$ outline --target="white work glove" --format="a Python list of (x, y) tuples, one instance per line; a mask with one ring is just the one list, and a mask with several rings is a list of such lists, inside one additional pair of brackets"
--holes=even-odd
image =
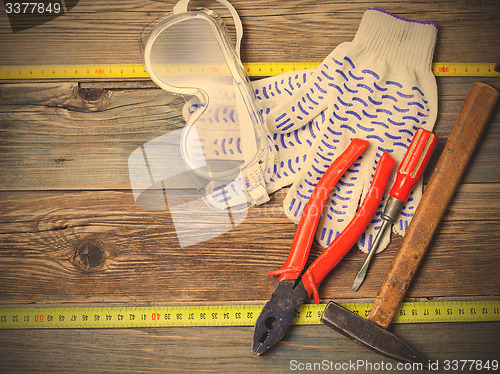
[[(285, 133), (299, 129), (311, 121), (319, 124), (320, 132), (316, 134), (311, 149), (284, 202), (284, 210), (289, 218), (297, 223), (314, 188), (324, 172), (331, 163), (348, 145), (354, 137), (369, 140), (370, 146), (337, 184), (325, 206), (317, 233), (317, 240), (324, 246), (330, 244), (352, 219), (371, 182), (376, 165), (383, 151), (389, 151), (398, 166), (417, 128), (433, 129), (437, 113), (437, 90), (435, 78), (431, 71), (431, 62), (437, 34), (437, 28), (434, 23), (423, 23), (402, 19), (375, 9), (367, 9), (364, 14), (359, 28), (353, 41), (339, 45), (307, 79), (306, 83), (290, 97), (269, 112), (266, 118), (267, 126)], [(403, 235), (421, 198), (422, 185), (421, 181), (414, 189), (394, 228), (397, 233)], [(388, 191), (379, 210), (368, 228), (358, 242), (359, 248), (367, 253), (380, 226), (382, 207), (387, 199)], [(390, 239), (388, 229), (380, 247), (382, 251), (388, 244)]]
[[(315, 69), (292, 72), (252, 82), (262, 114), (270, 134), (274, 163), (268, 171), (268, 194), (293, 183), (284, 203), (285, 214), (297, 224), (315, 185), (331, 162), (345, 149), (354, 137), (370, 140), (371, 145), (338, 183), (326, 205), (317, 232), (317, 239), (323, 247), (329, 245), (351, 220), (368, 189), (378, 160), (384, 150), (389, 151), (396, 162), (400, 163), (415, 131), (421, 127), (432, 131), (437, 115), (437, 89), (431, 65), (437, 30), (434, 23), (422, 23), (402, 19), (375, 9), (367, 9), (354, 40), (340, 45)], [(396, 233), (404, 235), (422, 194), (421, 180), (413, 190), (394, 227)], [(367, 253), (380, 227), (382, 210), (388, 195), (388, 190), (373, 221), (358, 242), (360, 249)], [(390, 236), (388, 229), (379, 247), (379, 252), (388, 245)], [(191, 111), (188, 104), (183, 112), (186, 118)]]

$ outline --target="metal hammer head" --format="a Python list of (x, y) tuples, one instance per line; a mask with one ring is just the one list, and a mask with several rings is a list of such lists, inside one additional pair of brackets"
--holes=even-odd
[(395, 335), (372, 322), (362, 317), (335, 303), (331, 302), (327, 305), (321, 319), (322, 322), (346, 336), (354, 340), (387, 357), (405, 362), (416, 363), (422, 364), (424, 370), (428, 365), (428, 361)]

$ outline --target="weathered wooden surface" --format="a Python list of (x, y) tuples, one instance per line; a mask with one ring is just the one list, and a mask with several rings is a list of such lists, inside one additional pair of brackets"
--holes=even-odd
[[(229, 233), (192, 247), (180, 249), (169, 213), (144, 211), (134, 205), (127, 168), (128, 155), (138, 146), (183, 124), (181, 114), (183, 100), (153, 87), (150, 82), (67, 82), (0, 84), (0, 305), (110, 303), (167, 303), (264, 302), (270, 295), (277, 281), (266, 274), (284, 263), (296, 228), (286, 219), (280, 206), (285, 192), (277, 193), (269, 204), (250, 209), (244, 222)], [(0, 331), (0, 367), (2, 372), (161, 372), (290, 372), (290, 360), (346, 362), (359, 359), (374, 362), (388, 361), (322, 326), (302, 326), (294, 328), (282, 343), (267, 356), (254, 358), (250, 351), (252, 328), (186, 328), (103, 330)], [(253, 1), (233, 0), (233, 4), (241, 16), (245, 30), (242, 51), (242, 61), (320, 61), (337, 45), (353, 38), (365, 7), (376, 7), (421, 21), (434, 20), (440, 27), (434, 62), (500, 62), (497, 36), (500, 29), (500, 4), (496, 0), (423, 2)], [(497, 110), (408, 293), (408, 297), (429, 298), (456, 297), (500, 297), (500, 147), (500, 116)], [(137, 39), (143, 27), (171, 8), (174, 2), (140, 1), (109, 2), (81, 0), (70, 13), (35, 28), (12, 34), (5, 15), (0, 14), (0, 64), (140, 63)], [(431, 360), (455, 359), (499, 359), (500, 323), (395, 325), (392, 330)], [(341, 299), (373, 300), (401, 240), (395, 235), (389, 248), (375, 258), (363, 286), (355, 293), (349, 287), (365, 256), (354, 248), (321, 285), (320, 294), (324, 300)], [(438, 78), (439, 113), (435, 131), (441, 140), (425, 177), (426, 182), (437, 160), (474, 78)], [(219, 11), (230, 25), (230, 16), (219, 3), (204, 0), (193, 3)], [(500, 88), (499, 79), (483, 77), (479, 80)], [(322, 251), (316, 244), (311, 250), (311, 261)]]
[[(144, 143), (183, 125), (181, 113), (184, 100), (159, 89), (81, 89), (76, 82), (57, 83), (46, 83), (4, 84), (0, 90), (0, 112), (2, 116), (2, 137), (0, 143), (0, 190), (65, 190), (130, 189), (128, 158), (131, 152)], [(500, 118), (498, 110), (493, 118), (468, 170), (462, 181), (469, 183), (488, 182), (500, 182), (500, 125)], [(455, 121), (469, 89), (475, 78), (443, 78), (438, 78), (439, 96), (439, 116), (434, 130), (440, 140), (435, 154), (440, 153)], [(500, 88), (498, 79), (485, 78), (480, 80)], [(430, 176), (438, 158), (434, 156), (425, 176)]]
[[(500, 52), (496, 47), (498, 30), (499, 6), (497, 0), (443, 0), (438, 2), (431, 0), (415, 2), (367, 1), (338, 1), (290, 0), (277, 2), (272, 0), (243, 1), (237, 0), (231, 2), (239, 13), (244, 27), (244, 38), (242, 46), (242, 60), (246, 62), (275, 61), (320, 61), (338, 44), (352, 40), (364, 10), (373, 7), (394, 13), (400, 16), (421, 21), (435, 21), (440, 28), (439, 39), (434, 61), (479, 62), (499, 62)], [(2, 54), (0, 58), (0, 65), (10, 64), (99, 63), (140, 63), (138, 41), (144, 27), (171, 9), (177, 1), (141, 1), (129, 0), (117, 2), (80, 0), (70, 13), (55, 20), (30, 30), (12, 34), (5, 13), (0, 18)], [(231, 30), (232, 22), (228, 11), (215, 1), (195, 0), (193, 6), (207, 7), (220, 13)]]
[[(342, 373), (408, 373), (429, 372), (414, 370), (396, 370), (397, 362), (381, 356), (346, 338), (323, 325), (293, 328), (287, 335), (269, 354), (257, 357), (251, 352), (249, 343), (252, 337), (252, 327), (239, 327), (144, 329), (27, 331), (0, 331), (0, 362), (8, 364), (2, 367), (2, 373), (64, 372), (101, 373), (127, 373), (131, 372), (150, 373), (170, 372), (177, 373), (209, 372), (214, 373), (307, 373), (311, 372)], [(445, 370), (446, 360), (488, 360), (499, 359), (498, 344), (499, 325), (488, 323), (470, 324), (438, 324), (413, 326), (409, 325), (394, 325), (392, 330), (439, 368), (431, 373), (449, 373), (457, 370)], [(307, 364), (312, 365), (326, 364), (327, 370), (305, 370)], [(470, 361), (463, 373), (479, 373), (478, 369), (469, 370)], [(394, 370), (383, 371), (375, 366), (388, 368), (390, 364)], [(348, 370), (336, 370), (334, 365), (342, 365)], [(298, 370), (300, 363), (304, 369)], [(366, 368), (371, 364), (372, 370)]]
[[(1, 256), (0, 261), (0, 302), (4, 304), (20, 303), (111, 302), (168, 302), (174, 300), (181, 302), (209, 302), (266, 300), (277, 281), (266, 276), (268, 272), (281, 266), (288, 253), (295, 228), (286, 218), (278, 201), (250, 210), (247, 219), (232, 231), (213, 239), (181, 250), (171, 220), (167, 212), (147, 212), (135, 207), (129, 191), (33, 192), (1, 192), (0, 237)], [(414, 297), (498, 295), (500, 283), (498, 241), (500, 207), (490, 202), (500, 199), (500, 183), (462, 185), (426, 256), (408, 295)], [(375, 258), (366, 281), (357, 293), (350, 289), (353, 278), (365, 257), (354, 248), (321, 284), (322, 299), (363, 297), (374, 298), (401, 240), (395, 235), (391, 247)], [(87, 264), (83, 253), (88, 242), (102, 251), (102, 261)], [(312, 249), (311, 260), (322, 251), (316, 244)]]

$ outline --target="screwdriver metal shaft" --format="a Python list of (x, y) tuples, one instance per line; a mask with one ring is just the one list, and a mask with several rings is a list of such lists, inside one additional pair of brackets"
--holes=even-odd
[(383, 236), (387, 228), (391, 226), (395, 221), (404, 203), (404, 202), (395, 198), (391, 196), (388, 200), (382, 216), (382, 224), (376, 236), (372, 246), (361, 268), (357, 274), (353, 283), (352, 288), (355, 292), (358, 290), (364, 280), (369, 266), (371, 261), (379, 246)]
[(371, 261), (379, 246), (385, 232), (396, 220), (404, 204), (408, 199), (410, 193), (413, 188), (422, 175), (429, 161), (436, 146), (438, 139), (436, 135), (429, 131), (420, 128), (415, 134), (409, 147), (398, 170), (396, 180), (392, 188), (381, 218), (382, 224), (376, 236), (369, 252), (361, 268), (355, 278), (352, 288), (355, 292), (359, 289), (364, 280)]

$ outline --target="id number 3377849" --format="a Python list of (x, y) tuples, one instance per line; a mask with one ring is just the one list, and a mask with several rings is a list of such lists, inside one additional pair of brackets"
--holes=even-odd
[(60, 2), (6, 2), (5, 5), (5, 10), (7, 14), (59, 14), (62, 10)]

